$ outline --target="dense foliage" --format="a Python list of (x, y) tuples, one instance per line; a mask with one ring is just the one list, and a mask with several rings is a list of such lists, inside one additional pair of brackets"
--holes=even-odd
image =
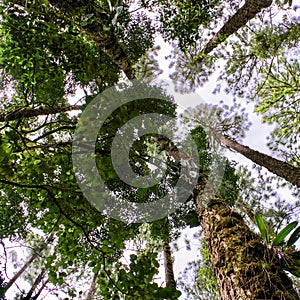
[[(0, 238), (1, 245), (0, 299), (41, 299), (49, 294), (57, 299), (184, 299), (217, 299), (220, 294), (214, 265), (209, 256), (219, 251), (203, 240), (204, 231), (198, 236), (200, 260), (191, 264), (193, 283), (188, 282), (187, 276), (178, 278), (177, 285), (159, 277), (161, 267), (172, 278), (173, 261), (169, 254), (163, 266), (160, 258), (162, 253), (179, 238), (182, 232), (201, 225), (203, 220), (198, 194), (218, 163), (224, 167), (222, 177), (216, 189), (211, 191), (209, 197), (222, 199), (222, 203), (232, 215), (228, 214), (224, 227), (234, 220), (241, 220), (261, 233), (253, 243), (264, 253), (272, 254), (282, 271), (300, 277), (299, 253), (296, 242), (300, 236), (295, 218), (299, 209), (299, 185), (284, 174), (288, 173), (299, 181), (299, 92), (300, 88), (299, 41), (299, 18), (295, 17), (299, 7), (291, 1), (260, 1), (248, 0), (240, 7), (239, 1), (156, 1), (82, 0), (70, 1), (42, 0), (3, 0), (0, 4), (1, 17), (0, 40)], [(177, 183), (182, 166), (173, 153), (178, 150), (170, 140), (162, 147), (158, 141), (163, 140), (159, 134), (145, 135), (132, 144), (129, 154), (129, 165), (138, 176), (149, 175), (154, 168), (164, 178), (157, 184), (147, 188), (131, 186), (123, 182), (115, 171), (111, 155), (112, 144), (115, 136), (121, 132), (124, 124), (138, 116), (153, 113), (179, 119), (181, 126), (187, 126), (198, 150), (199, 166), (198, 183), (183, 206), (165, 218), (149, 223), (136, 223), (129, 216), (127, 224), (109, 217), (91, 204), (79, 188), (72, 164), (72, 142), (81, 114), (94, 97), (117, 83), (121, 83), (115, 95), (122, 98), (124, 94), (137, 100), (120, 106), (105, 121), (97, 136), (94, 155), (99, 173), (113, 196), (137, 203), (154, 202), (168, 194)], [(176, 99), (160, 84), (152, 84), (151, 79), (160, 73), (157, 40), (159, 36), (173, 49), (168, 58), (172, 72), (171, 76), (178, 90), (188, 92), (198, 88), (213, 78), (212, 74), (221, 67), (215, 92), (227, 92), (233, 96), (235, 104), (221, 107), (209, 105), (186, 110), (178, 117)], [(262, 122), (273, 124), (275, 129), (269, 134), (269, 148), (273, 158), (240, 144), (250, 126), (243, 107), (248, 101), (254, 103), (255, 111), (263, 116)], [(234, 149), (257, 164), (256, 169), (246, 171), (236, 162), (230, 161), (220, 149), (223, 144), (230, 148), (233, 140), (236, 144)], [(138, 93), (147, 95), (151, 91), (152, 97), (136, 99), (136, 90), (127, 79), (146, 78), (146, 82), (138, 84)], [(284, 168), (279, 175), (267, 166), (275, 160)], [(272, 261), (264, 257), (260, 262), (267, 275)], [(273, 173), (262, 174), (261, 167), (265, 167)], [(284, 187), (283, 191), (289, 199), (284, 199), (278, 192)], [(102, 111), (112, 104), (107, 100)], [(298, 279), (291, 277), (296, 285)], [(271, 235), (272, 244), (266, 235)]]

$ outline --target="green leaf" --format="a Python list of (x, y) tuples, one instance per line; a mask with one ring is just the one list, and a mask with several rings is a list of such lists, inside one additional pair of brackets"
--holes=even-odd
[(269, 238), (267, 228), (265, 223), (261, 216), (257, 213), (255, 213), (255, 219), (259, 229), (262, 237), (264, 241), (269, 242)]
[(0, 6), (0, 13), (2, 13), (4, 11), (6, 7), (4, 6)]
[(300, 237), (300, 226), (298, 226), (292, 234), (287, 242), (287, 245), (288, 247), (291, 246), (297, 242), (297, 241)]
[(298, 223), (299, 222), (295, 221), (293, 222), (292, 222), (283, 228), (277, 235), (274, 240), (272, 244), (272, 246), (277, 246), (281, 244), (287, 236), (298, 224)]

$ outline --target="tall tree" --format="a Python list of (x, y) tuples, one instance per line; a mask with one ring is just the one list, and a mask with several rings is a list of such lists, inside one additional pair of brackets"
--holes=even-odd
[[(221, 191), (215, 191), (214, 187), (204, 174), (199, 177), (198, 183), (194, 190), (193, 195), (199, 218), (213, 266), (213, 270), (217, 280), (222, 299), (270, 299), (274, 298), (291, 299), (299, 299), (299, 296), (293, 287), (293, 283), (284, 271), (289, 269), (288, 264), (285, 264), (286, 256), (284, 256), (274, 248), (270, 248), (263, 244), (260, 237), (252, 232), (246, 224), (241, 215), (232, 210), (227, 199), (223, 199), (217, 195)], [(165, 149), (176, 159), (178, 159), (178, 155), (174, 153), (173, 147), (168, 146), (168, 142), (165, 140)]]

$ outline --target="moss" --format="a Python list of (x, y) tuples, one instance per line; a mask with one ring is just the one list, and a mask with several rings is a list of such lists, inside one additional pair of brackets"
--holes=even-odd
[[(233, 211), (225, 204), (221, 200), (214, 199), (203, 212), (201, 223), (208, 243), (213, 267), (220, 288), (220, 292), (230, 296), (225, 299), (271, 299), (300, 300), (293, 295), (292, 284), (282, 269), (279, 262), (279, 254), (268, 248), (261, 241), (260, 237), (249, 229), (243, 221), (242, 217)], [(287, 289), (290, 292), (286, 293)]]

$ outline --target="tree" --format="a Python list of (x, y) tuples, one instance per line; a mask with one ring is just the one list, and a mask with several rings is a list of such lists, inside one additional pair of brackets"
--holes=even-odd
[(300, 187), (300, 169), (287, 162), (278, 159), (255, 150), (236, 141), (240, 139), (245, 135), (244, 131), (248, 129), (245, 118), (237, 112), (233, 115), (225, 109), (218, 107), (206, 105), (200, 105), (195, 108), (187, 110), (182, 114), (183, 122), (187, 124), (192, 128), (198, 125), (203, 126), (209, 133), (211, 137), (228, 148), (237, 152), (252, 161), (252, 162), (265, 168), (269, 171), (283, 178), (297, 187)]
[[(230, 208), (228, 200), (219, 197), (213, 186), (203, 192), (205, 185), (211, 185), (204, 173), (200, 178), (193, 192), (194, 201), (195, 201), (200, 222), (208, 248), (214, 271), (222, 299), (272, 299), (272, 297), (289, 299), (299, 299), (299, 296), (293, 288), (293, 284), (284, 271), (290, 269), (284, 262), (286, 257), (277, 252), (276, 248), (270, 248), (261, 243), (260, 237), (253, 233), (245, 223), (242, 217)], [(167, 150), (176, 159), (171, 148)], [(273, 285), (269, 282), (277, 282)]]

